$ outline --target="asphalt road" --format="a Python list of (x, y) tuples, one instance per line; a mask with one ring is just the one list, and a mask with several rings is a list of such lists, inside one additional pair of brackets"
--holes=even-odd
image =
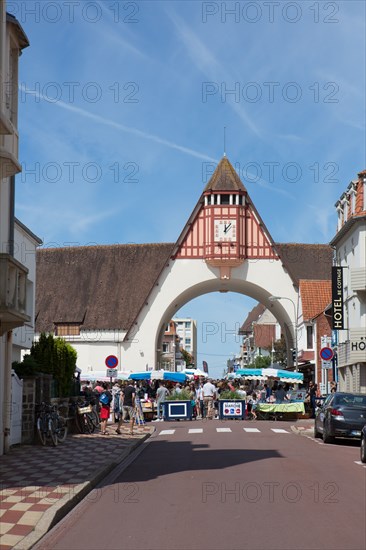
[(117, 470), (94, 491), (36, 546), (37, 550), (55, 549), (204, 550), (281, 549), (364, 550), (366, 546), (366, 468), (359, 463), (359, 443), (351, 441), (330, 445), (293, 433), (288, 422), (195, 421), (197, 422), (156, 423), (157, 433), (140, 448), (140, 452), (123, 472)]

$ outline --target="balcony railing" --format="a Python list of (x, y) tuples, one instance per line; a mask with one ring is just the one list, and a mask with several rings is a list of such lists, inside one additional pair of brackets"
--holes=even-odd
[(30, 321), (30, 317), (26, 312), (26, 290), (28, 269), (10, 255), (5, 253), (0, 253), (0, 336), (6, 332), (15, 328), (21, 326)]
[(4, 134), (0, 134), (0, 179), (7, 178), (16, 174), (21, 171), (21, 166), (18, 160), (18, 135), (15, 129), (12, 133), (8, 135)]
[(350, 339), (345, 342), (338, 344), (338, 367), (343, 367), (362, 362), (366, 362), (366, 347), (365, 328), (359, 328), (355, 329), (350, 329), (349, 334)]
[(353, 291), (366, 291), (366, 267), (361, 267), (363, 268), (351, 268), (351, 287)]

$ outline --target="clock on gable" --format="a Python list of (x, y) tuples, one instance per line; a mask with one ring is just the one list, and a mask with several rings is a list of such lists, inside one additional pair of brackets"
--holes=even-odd
[(236, 241), (237, 235), (236, 220), (231, 219), (216, 219), (214, 222), (214, 238), (215, 242), (231, 242)]

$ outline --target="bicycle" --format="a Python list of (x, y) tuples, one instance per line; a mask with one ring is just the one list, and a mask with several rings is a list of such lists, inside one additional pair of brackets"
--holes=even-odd
[(39, 407), (40, 407), (37, 420), (37, 431), (38, 437), (42, 445), (45, 446), (50, 439), (55, 447), (60, 442), (65, 441), (67, 435), (68, 429), (66, 420), (59, 414), (57, 405), (50, 405), (43, 402)]
[(81, 433), (93, 433), (95, 429), (99, 424), (99, 415), (97, 421), (96, 416), (96, 411), (93, 411), (92, 405), (86, 401), (79, 400), (72, 403), (70, 408), (72, 408), (76, 426), (80, 434)]

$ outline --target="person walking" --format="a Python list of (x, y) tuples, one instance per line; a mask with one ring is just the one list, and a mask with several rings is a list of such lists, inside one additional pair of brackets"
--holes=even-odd
[[(129, 381), (127, 386), (123, 389), (123, 406), (122, 408), (123, 412), (128, 412), (130, 420), (130, 435), (133, 435), (133, 431), (135, 419), (136, 390), (131, 381)], [(124, 415), (120, 417), (116, 431), (117, 435), (122, 433), (120, 429), (122, 424)]]
[(209, 380), (204, 384), (202, 389), (203, 393), (204, 410), (206, 415), (208, 419), (213, 419), (214, 411), (214, 401), (216, 398), (217, 392), (216, 388), (213, 384), (211, 379), (207, 379)]
[(162, 403), (165, 401), (166, 397), (169, 393), (168, 389), (165, 386), (162, 381), (161, 382), (160, 380), (158, 389), (156, 391), (156, 399), (157, 413), (157, 417), (156, 421), (163, 421), (162, 410)]

